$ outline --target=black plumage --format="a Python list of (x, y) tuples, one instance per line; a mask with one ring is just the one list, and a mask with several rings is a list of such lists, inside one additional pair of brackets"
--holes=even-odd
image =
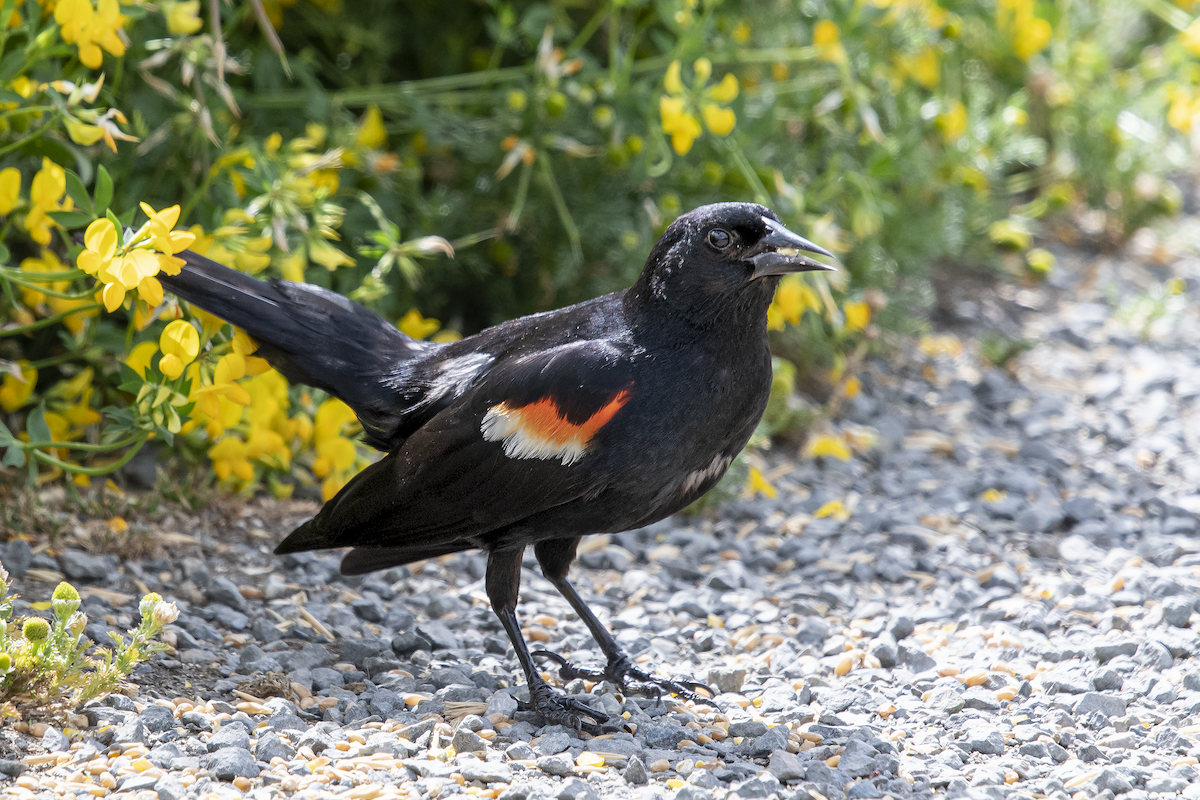
[(319, 387), (343, 399), (360, 416), (368, 442), (388, 453), (349, 482), (319, 513), (281, 542), (276, 553), (348, 546), (341, 571), (357, 574), (476, 547), (488, 552), (487, 591), (525, 669), (534, 706), (547, 720), (591, 728), (605, 716), (554, 693), (536, 673), (515, 615), (522, 551), (531, 544), (544, 572), (582, 617), (609, 660), (603, 671), (589, 671), (563, 662), (563, 674), (605, 677), (619, 684), (650, 683), (687, 695), (690, 686), (649, 675), (633, 665), (565, 578), (582, 535), (635, 529), (682, 509), (714, 486), (749, 438), (765, 407), (772, 377), (765, 316), (781, 273), (828, 268), (800, 251), (829, 254), (783, 227), (769, 209), (754, 204), (730, 203), (701, 207), (677, 219), (659, 239), (634, 287), (587, 302), (503, 323), (451, 344), (412, 341), (369, 310), (325, 289), (280, 281), (260, 282), (189, 252), (180, 275), (161, 278), (166, 289), (246, 330), (259, 343), (262, 354), (289, 379)]

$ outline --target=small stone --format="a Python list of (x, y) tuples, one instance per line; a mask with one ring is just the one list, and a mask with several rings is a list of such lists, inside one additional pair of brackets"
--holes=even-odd
[(108, 556), (95, 556), (79, 550), (68, 549), (63, 551), (59, 555), (59, 563), (67, 577), (73, 580), (107, 580), (115, 574), (115, 559)]
[(1146, 667), (1160, 672), (1171, 668), (1174, 662), (1174, 658), (1166, 646), (1157, 641), (1150, 640), (1142, 643), (1138, 648), (1135, 659), (1139, 663)]
[(211, 753), (208, 759), (207, 769), (212, 776), (219, 780), (230, 781), (237, 777), (253, 778), (259, 776), (259, 770), (253, 757), (248, 750), (237, 747), (226, 747)]
[(1169, 625), (1182, 628), (1188, 627), (1191, 615), (1195, 605), (1195, 599), (1183, 596), (1166, 597), (1162, 602), (1163, 618)]
[(1120, 673), (1113, 669), (1105, 667), (1098, 670), (1092, 675), (1092, 684), (1095, 689), (1099, 691), (1120, 690), (1123, 684), (1123, 679)]
[(295, 731), (304, 732), (308, 730), (308, 725), (298, 715), (285, 711), (281, 711), (270, 716), (267, 721), (267, 727), (274, 731), (278, 732), (290, 730)]
[[(852, 739), (846, 744), (838, 764), (838, 769), (847, 773), (852, 777), (864, 777), (871, 774), (874, 769), (875, 749), (865, 742), (858, 739)], [(1001, 737), (1001, 753), (1003, 748), (1003, 741)]]
[(245, 727), (239, 724), (231, 724), (227, 723), (207, 741), (206, 746), (210, 753), (225, 748), (239, 748), (248, 751), (250, 746), (248, 733)]
[(188, 791), (178, 779), (171, 775), (167, 774), (157, 780), (153, 788), (157, 792), (158, 800), (182, 800), (187, 795)]
[(547, 756), (560, 753), (570, 747), (571, 737), (562, 732), (554, 732), (541, 737), (532, 743), (533, 748), (536, 753), (541, 756)]
[(505, 749), (505, 756), (510, 760), (534, 760), (537, 756), (527, 742), (518, 741)]
[(0, 759), (0, 774), (14, 778), (18, 777), (27, 769), (27, 765), (21, 762), (7, 759)]
[(157, 775), (135, 774), (120, 780), (119, 787), (120, 792), (133, 794), (140, 791), (154, 789), (159, 779)]
[(297, 748), (309, 747), (315, 754), (319, 754), (325, 750), (334, 747), (334, 742), (327, 732), (313, 727), (303, 734), (296, 743)]
[(1098, 743), (1101, 747), (1124, 749), (1133, 749), (1137, 747), (1139, 743), (1139, 737), (1131, 732), (1127, 731), (1122, 733), (1118, 733), (1111, 735), (1099, 740)]
[(149, 705), (138, 715), (147, 730), (154, 732), (162, 732), (175, 727), (175, 719), (171, 709), (158, 705)]
[(758, 737), (764, 735), (768, 730), (768, 726), (764, 722), (757, 720), (742, 720), (730, 724), (728, 728), (729, 735), (737, 737)]
[(536, 765), (538, 769), (548, 774), (561, 777), (573, 774), (574, 770), (574, 762), (569, 753), (561, 753), (559, 754), (544, 756), (536, 759)]
[(745, 669), (729, 668), (710, 669), (708, 681), (723, 693), (736, 693), (740, 691), (747, 674)]
[(974, 729), (969, 731), (964, 743), (970, 752), (977, 752), (987, 755), (1002, 755), (1004, 751), (1004, 739), (1000, 731), (983, 729)]
[(451, 744), (457, 752), (486, 752), (487, 748), (487, 742), (477, 734), (469, 730), (464, 727), (460, 726), (453, 736)]
[(783, 725), (777, 725), (762, 735), (753, 740), (753, 745), (749, 750), (753, 756), (765, 756), (777, 750), (786, 748), (788, 741), (788, 729)]
[(511, 783), (513, 776), (512, 769), (506, 764), (498, 762), (488, 762), (472, 761), (462, 766), (460, 771), (466, 781), (478, 781), (485, 784), (496, 783)]
[(48, 727), (41, 739), (41, 745), (49, 752), (67, 752), (70, 748), (70, 740), (63, 732), (53, 727)]
[(236, 585), (230, 579), (220, 576), (213, 576), (205, 589), (208, 599), (214, 603), (222, 604), (244, 614), (249, 610), (248, 604)]
[(796, 781), (804, 779), (806, 765), (797, 755), (789, 753), (784, 749), (772, 751), (768, 765), (768, 771), (781, 782)]
[(1091, 780), (1100, 791), (1110, 790), (1114, 795), (1128, 792), (1134, 787), (1129, 779), (1115, 769), (1109, 768), (1105, 768)]
[(896, 666), (898, 655), (897, 641), (890, 632), (884, 632), (873, 641), (868, 652), (877, 659), (882, 667), (890, 669)]
[(636, 756), (629, 758), (629, 763), (622, 774), (626, 782), (631, 785), (638, 786), (644, 785), (649, 781), (649, 776), (643, 762)]
[(496, 692), (489, 698), (485, 716), (499, 713), (506, 717), (511, 717), (516, 711), (518, 707), (517, 701), (506, 690), (501, 690)]
[(273, 731), (269, 731), (259, 736), (254, 750), (255, 760), (269, 763), (275, 757), (279, 757), (289, 761), (295, 753), (294, 749), (277, 734)]
[(924, 672), (936, 668), (937, 662), (918, 645), (905, 641), (901, 641), (898, 646), (898, 661), (906, 666), (914, 673)]
[(600, 796), (594, 787), (582, 779), (576, 777), (568, 780), (562, 785), (554, 796), (559, 800), (600, 800)]
[(13, 539), (5, 545), (0, 545), (0, 562), (13, 578), (22, 578), (31, 565), (33, 556), (31, 547), (27, 541), (20, 539)]
[(951, 714), (959, 712), (965, 707), (964, 696), (951, 687), (944, 686), (932, 690), (925, 700), (926, 706)]
[(1098, 712), (1109, 718), (1123, 716), (1127, 707), (1125, 701), (1118, 696), (1096, 692), (1089, 692), (1084, 694), (1075, 705), (1074, 710), (1075, 714), (1081, 717), (1094, 712)]

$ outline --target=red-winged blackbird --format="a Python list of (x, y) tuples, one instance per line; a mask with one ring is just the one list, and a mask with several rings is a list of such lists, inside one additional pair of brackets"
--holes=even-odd
[(508, 321), (451, 344), (413, 341), (365, 307), (320, 287), (274, 280), (261, 282), (189, 252), (180, 275), (159, 277), (174, 294), (239, 326), (258, 342), (261, 354), (291, 381), (319, 387), (344, 400), (358, 414), (368, 443), (388, 454), (353, 478), (318, 514), (287, 537), (275, 553), (350, 547), (341, 564), (343, 574), (359, 574), (473, 548), (487, 552), (486, 591), (527, 676), (532, 705), (546, 721), (597, 730), (605, 715), (552, 691), (535, 669), (515, 615), (523, 550), (531, 544), (544, 573), (580, 615), (609, 661), (603, 670), (587, 670), (554, 657), (564, 675), (607, 679), (622, 687), (661, 688), (693, 698), (692, 684), (670, 681), (637, 668), (565, 578), (583, 534), (631, 530), (659, 520), (687, 506), (715, 485), (748, 440), (766, 406), (772, 375), (766, 328), (767, 310), (781, 274), (831, 268), (800, 253), (831, 254), (782, 226), (773, 211), (755, 204), (725, 203), (701, 207), (675, 220), (655, 245), (634, 287), (565, 308)]

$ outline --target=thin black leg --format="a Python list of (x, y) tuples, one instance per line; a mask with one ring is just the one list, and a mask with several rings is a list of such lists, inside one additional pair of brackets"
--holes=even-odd
[(494, 550), (490, 552), (485, 583), (488, 597), (512, 644), (526, 677), (533, 709), (549, 724), (559, 724), (596, 734), (601, 732), (601, 724), (607, 720), (607, 715), (554, 691), (538, 674), (520, 628), (515, 609), (519, 592), (522, 549), (509, 550)]
[(663, 689), (671, 693), (696, 702), (706, 702), (706, 698), (696, 693), (694, 689), (701, 689), (715, 697), (714, 693), (707, 685), (692, 681), (676, 681), (649, 673), (636, 666), (566, 578), (570, 564), (574, 557), (579, 538), (567, 540), (546, 540), (535, 545), (535, 553), (546, 577), (564, 597), (584, 622), (608, 662), (602, 671), (578, 666), (549, 651), (537, 651), (534, 655), (550, 658), (559, 664), (559, 673), (565, 680), (578, 677), (594, 680), (607, 680), (627, 691), (634, 690), (656, 695)]

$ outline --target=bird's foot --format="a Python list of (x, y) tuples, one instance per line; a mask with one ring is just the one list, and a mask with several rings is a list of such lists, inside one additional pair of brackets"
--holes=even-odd
[[(536, 657), (544, 656), (558, 663), (559, 676), (564, 680), (579, 678), (596, 681), (608, 680), (625, 692), (635, 692), (660, 698), (663, 690), (682, 699), (711, 704), (710, 697), (715, 697), (716, 693), (706, 684), (693, 681), (677, 681), (647, 672), (638, 667), (623, 652), (615, 658), (611, 658), (603, 670), (588, 668), (577, 665), (552, 652), (542, 650), (531, 654)], [(697, 689), (708, 692), (709, 698), (697, 693)]]
[(584, 731), (597, 736), (602, 732), (602, 725), (609, 719), (608, 715), (573, 699), (557, 692), (544, 682), (530, 686), (530, 696), (532, 709), (540, 715), (547, 725), (560, 724), (578, 731)]

